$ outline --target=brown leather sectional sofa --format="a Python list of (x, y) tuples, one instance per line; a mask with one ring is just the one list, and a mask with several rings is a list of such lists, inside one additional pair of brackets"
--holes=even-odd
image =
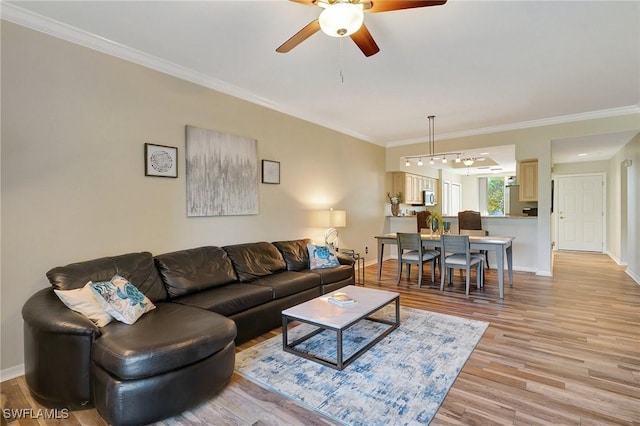
[[(26, 381), (34, 397), (46, 405), (71, 408), (93, 403), (108, 423), (116, 425), (145, 424), (178, 414), (207, 400), (227, 384), (233, 372), (235, 361), (235, 346), (280, 326), (282, 310), (354, 282), (353, 259), (339, 255), (341, 266), (310, 271), (307, 245), (311, 239), (271, 242), (259, 242), (218, 247), (207, 246), (153, 256), (147, 252), (127, 254), (86, 261), (52, 269), (46, 274), (53, 286), (35, 293), (23, 306), (25, 367)], [(143, 315), (132, 326), (114, 320), (101, 329), (85, 317), (67, 308), (52, 290), (68, 290), (82, 287), (89, 281), (108, 281), (114, 274), (124, 276), (156, 305), (155, 309)]]

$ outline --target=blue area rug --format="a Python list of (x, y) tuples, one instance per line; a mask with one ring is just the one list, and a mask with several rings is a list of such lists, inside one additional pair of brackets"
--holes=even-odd
[[(346, 425), (429, 424), (488, 325), (488, 323), (409, 308), (401, 308), (401, 325), (341, 372), (282, 350), (282, 337), (278, 336), (238, 353), (236, 359), (236, 371), (247, 379), (279, 393)], [(389, 325), (368, 321), (362, 321), (343, 334), (346, 357), (356, 351)], [(322, 332), (297, 348), (335, 359), (336, 345), (335, 332)], [(303, 324), (289, 331), (290, 341), (311, 331), (313, 327)], [(394, 315), (394, 309), (386, 308), (376, 315), (388, 319)]]

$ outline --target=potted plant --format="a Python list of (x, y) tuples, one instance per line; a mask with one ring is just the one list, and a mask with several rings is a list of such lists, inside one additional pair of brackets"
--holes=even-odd
[(391, 212), (394, 216), (398, 216), (399, 212), (399, 206), (403, 201), (403, 193), (401, 192), (396, 193), (393, 197), (390, 192), (387, 192), (387, 199), (388, 201), (391, 205)]
[(429, 228), (433, 231), (431, 232), (437, 233), (439, 230), (440, 224), (442, 223), (442, 219), (440, 215), (437, 211), (429, 211), (429, 215), (427, 221)]

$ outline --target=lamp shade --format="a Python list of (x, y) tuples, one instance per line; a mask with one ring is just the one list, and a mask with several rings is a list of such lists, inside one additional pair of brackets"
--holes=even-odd
[(341, 37), (348, 36), (356, 32), (363, 25), (364, 15), (362, 8), (357, 5), (349, 3), (335, 3), (322, 11), (319, 17), (319, 23), (322, 30), (325, 34), (334, 37)]
[(317, 212), (317, 221), (316, 225), (319, 227), (330, 227), (334, 228), (346, 226), (346, 210), (327, 210)]

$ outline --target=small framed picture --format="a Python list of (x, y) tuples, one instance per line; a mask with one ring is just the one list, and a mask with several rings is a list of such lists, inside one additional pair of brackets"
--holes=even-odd
[(145, 143), (145, 176), (152, 176), (176, 178), (178, 177), (177, 157), (178, 147), (173, 147), (153, 144)]
[(280, 184), (280, 162), (267, 160), (262, 160), (262, 183), (273, 184)]

